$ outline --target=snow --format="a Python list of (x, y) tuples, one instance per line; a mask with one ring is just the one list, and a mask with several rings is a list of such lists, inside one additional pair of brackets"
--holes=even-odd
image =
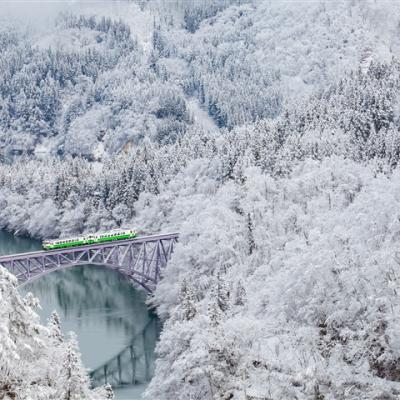
[(63, 398), (87, 400), (101, 400), (109, 398), (109, 388), (102, 388), (93, 391), (89, 387), (89, 381), (81, 362), (77, 343), (73, 334), (68, 340), (61, 335), (60, 322), (56, 312), (52, 315), (47, 326), (39, 325), (39, 317), (35, 311), (39, 305), (37, 300), (29, 292), (23, 299), (18, 292), (16, 279), (0, 266), (0, 300), (2, 305), (0, 313), (0, 380), (2, 384), (1, 392), (3, 397), (8, 398), (14, 397), (28, 400), (38, 400), (48, 398)]
[(100, 17), (104, 16), (113, 18), (115, 20), (121, 19), (130, 27), (131, 31), (138, 40), (141, 45), (146, 52), (149, 52), (151, 47), (152, 32), (154, 17), (148, 8), (141, 10), (140, 6), (135, 2), (124, 0), (113, 0), (115, 1), (87, 2), (79, 2), (76, 6), (75, 12), (84, 15), (90, 16), (94, 15)]
[(84, 52), (90, 48), (94, 48), (100, 50), (102, 46), (100, 44), (94, 45), (97, 33), (89, 29), (83, 29), (79, 31), (72, 29), (68, 29), (61, 32), (50, 32), (44, 35), (40, 35), (35, 44), (40, 49), (45, 50), (49, 48), (55, 48), (67, 52), (80, 51)]
[[(7, 151), (21, 150), (35, 157), (17, 158), (12, 165), (0, 165), (0, 227), (39, 237), (109, 229), (119, 224), (138, 227), (147, 233), (180, 231), (179, 243), (151, 302), (165, 322), (158, 346), (157, 372), (146, 393), (151, 400), (268, 398), (275, 399), (370, 399), (397, 398), (400, 392), (398, 360), (400, 356), (398, 278), (400, 125), (399, 110), (400, 73), (398, 36), (399, 4), (387, 1), (244, 2), (239, 1), (167, 2), (160, 0), (149, 4), (123, 1), (74, 4), (79, 13), (123, 19), (139, 42), (129, 39), (124, 23), (115, 23), (111, 32), (87, 18), (79, 29), (74, 25), (33, 38), (39, 49), (29, 47), (29, 39), (10, 32), (4, 35), (0, 87), (0, 142)], [(11, 338), (22, 341), (0, 319), (0, 343), (14, 363), (37, 350), (31, 339), (24, 341), (24, 354), (16, 354)], [(84, 380), (73, 340), (62, 357), (77, 370), (76, 379)], [(59, 50), (57, 62), (45, 49), (54, 44)], [(36, 317), (26, 310), (30, 322)]]
[(216, 126), (215, 122), (209, 115), (201, 106), (196, 98), (190, 98), (187, 103), (189, 110), (192, 114), (194, 118), (195, 123), (203, 129), (208, 132), (217, 131), (218, 127)]
[(35, 156), (39, 158), (44, 158), (49, 156), (50, 152), (50, 146), (42, 143), (42, 144), (39, 145), (35, 147)]
[(96, 160), (101, 160), (105, 153), (105, 150), (104, 145), (101, 141), (97, 146), (93, 152), (93, 155)]

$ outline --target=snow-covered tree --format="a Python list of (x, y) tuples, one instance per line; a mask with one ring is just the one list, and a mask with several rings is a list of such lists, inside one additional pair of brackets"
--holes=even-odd
[(87, 375), (81, 363), (76, 336), (72, 334), (69, 339), (63, 357), (63, 362), (61, 371), (60, 382), (61, 390), (59, 393), (60, 399), (67, 400), (76, 400), (86, 398), (88, 397), (89, 389), (89, 383)]
[(39, 305), (37, 300), (30, 293), (23, 299), (18, 292), (16, 279), (0, 266), (0, 327), (0, 398), (30, 400), (57, 399), (99, 400), (113, 398), (112, 391), (108, 388), (104, 388), (94, 391), (89, 388), (89, 382), (86, 372), (82, 367), (75, 337), (65, 344), (60, 328), (60, 322), (56, 313), (52, 314), (47, 327), (41, 325), (35, 310)]
[(197, 311), (196, 308), (196, 297), (194, 288), (184, 279), (182, 283), (180, 288), (179, 299), (179, 304), (181, 309), (182, 315), (182, 320), (192, 320), (195, 316)]

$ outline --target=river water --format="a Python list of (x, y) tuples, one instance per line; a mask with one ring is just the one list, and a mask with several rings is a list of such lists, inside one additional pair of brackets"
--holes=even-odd
[[(115, 389), (116, 399), (121, 400), (133, 400), (140, 399), (146, 385), (146, 380), (152, 376), (154, 367), (154, 350), (158, 332), (158, 324), (154, 316), (148, 309), (145, 303), (146, 295), (142, 290), (136, 289), (121, 276), (117, 272), (96, 266), (89, 265), (81, 267), (75, 267), (53, 272), (32, 282), (21, 289), (22, 294), (30, 290), (39, 299), (42, 309), (38, 311), (44, 324), (53, 310), (57, 311), (61, 318), (63, 332), (67, 335), (69, 331), (74, 331), (78, 337), (83, 362), (86, 368), (103, 371), (105, 363), (108, 369), (116, 365), (115, 356), (120, 353), (124, 358), (128, 352), (124, 351), (134, 344), (136, 353), (142, 353), (146, 355), (146, 363), (141, 362), (137, 363), (136, 379), (139, 383)], [(6, 232), (0, 231), (0, 255), (4, 255), (41, 249), (41, 242), (31, 239), (16, 237)]]

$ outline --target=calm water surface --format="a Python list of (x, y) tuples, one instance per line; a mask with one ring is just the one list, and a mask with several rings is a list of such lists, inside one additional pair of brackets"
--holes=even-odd
[[(146, 371), (137, 371), (137, 377), (152, 377), (154, 365), (154, 349), (158, 332), (158, 325), (154, 315), (150, 313), (145, 303), (146, 295), (143, 291), (132, 287), (124, 278), (114, 271), (96, 266), (88, 265), (53, 272), (23, 287), (22, 292), (30, 291), (39, 298), (42, 309), (38, 311), (44, 324), (53, 310), (57, 311), (61, 317), (63, 333), (73, 331), (77, 334), (84, 364), (87, 368), (95, 369), (105, 364), (134, 342), (136, 351), (146, 352), (147, 366)], [(41, 243), (35, 240), (16, 237), (6, 232), (0, 231), (0, 255), (37, 250), (41, 248)], [(115, 390), (117, 400), (133, 400), (140, 399), (146, 385), (142, 383)], [(144, 369), (143, 362), (138, 364), (138, 369)]]

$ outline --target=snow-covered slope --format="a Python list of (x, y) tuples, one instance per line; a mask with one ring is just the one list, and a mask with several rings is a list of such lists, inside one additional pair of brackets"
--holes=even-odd
[[(396, 334), (399, 328), (398, 276), (400, 123), (399, 110), (400, 71), (398, 39), (399, 4), (387, 1), (292, 2), (160, 1), (147, 4), (88, 5), (89, 14), (98, 9), (98, 18), (64, 18), (66, 41), (77, 40), (56, 55), (29, 47), (16, 33), (2, 36), (1, 70), (0, 136), (8, 149), (24, 141), (43, 154), (42, 159), (16, 159), (14, 165), (0, 166), (0, 227), (37, 236), (54, 236), (109, 228), (119, 224), (138, 226), (147, 232), (178, 230), (181, 238), (153, 300), (165, 323), (158, 347), (159, 361), (147, 396), (153, 400), (292, 399), (397, 399), (400, 395), (400, 348)], [(63, 153), (63, 159), (45, 154), (46, 143)], [(102, 13), (121, 16), (130, 26), (102, 18)], [(39, 79), (34, 71), (46, 71), (46, 79)], [(68, 154), (86, 156), (69, 158)]]
[[(67, 6), (66, 11), (82, 15), (81, 19), (68, 16), (58, 17), (55, 28), (36, 29), (31, 26), (29, 36), (15, 33), (12, 40), (6, 32), (2, 37), (3, 44), (1, 81), (2, 117), (0, 124), (1, 145), (10, 153), (35, 152), (36, 145), (51, 147), (50, 153), (78, 154), (97, 159), (93, 151), (103, 143), (106, 153), (118, 152), (127, 144), (139, 142), (144, 136), (160, 142), (172, 141), (186, 132), (198, 119), (190, 120), (188, 109), (194, 104), (190, 97), (197, 98), (203, 110), (213, 118), (218, 127), (232, 128), (264, 118), (277, 118), (285, 106), (291, 107), (306, 99), (317, 90), (324, 89), (347, 73), (360, 67), (367, 68), (370, 60), (387, 61), (400, 52), (397, 44), (399, 5), (386, 2), (343, 1), (335, 2), (266, 2), (229, 3), (221, 0), (219, 4), (205, 1), (202, 7), (197, 3), (176, 2), (168, 7), (162, 1), (149, 4), (124, 1), (94, 3), (82, 2)], [(90, 122), (99, 133), (89, 139), (92, 144), (77, 152), (79, 145), (70, 127), (78, 118), (91, 119), (92, 108), (114, 116)], [(157, 100), (164, 96), (169, 108), (161, 110)], [(48, 50), (59, 53), (55, 63), (49, 58)], [(115, 34), (109, 30), (109, 18), (114, 22), (113, 28), (120, 31)], [(188, 30), (195, 19), (196, 30)], [(73, 57), (74, 68), (66, 67)], [(18, 67), (9, 69), (10, 63)], [(44, 139), (51, 136), (57, 140)]]
[(263, 1), (228, 8), (212, 18), (205, 19), (195, 33), (188, 35), (182, 30), (178, 31), (171, 29), (165, 33), (168, 53), (176, 54), (190, 61), (191, 75), (187, 85), (222, 126), (231, 127), (264, 117), (274, 117), (279, 113), (283, 104), (294, 105), (315, 91), (325, 88), (342, 77), (344, 73), (357, 69), (363, 63), (370, 60), (387, 61), (400, 53), (396, 41), (400, 12), (398, 4), (352, 1), (325, 2)]

